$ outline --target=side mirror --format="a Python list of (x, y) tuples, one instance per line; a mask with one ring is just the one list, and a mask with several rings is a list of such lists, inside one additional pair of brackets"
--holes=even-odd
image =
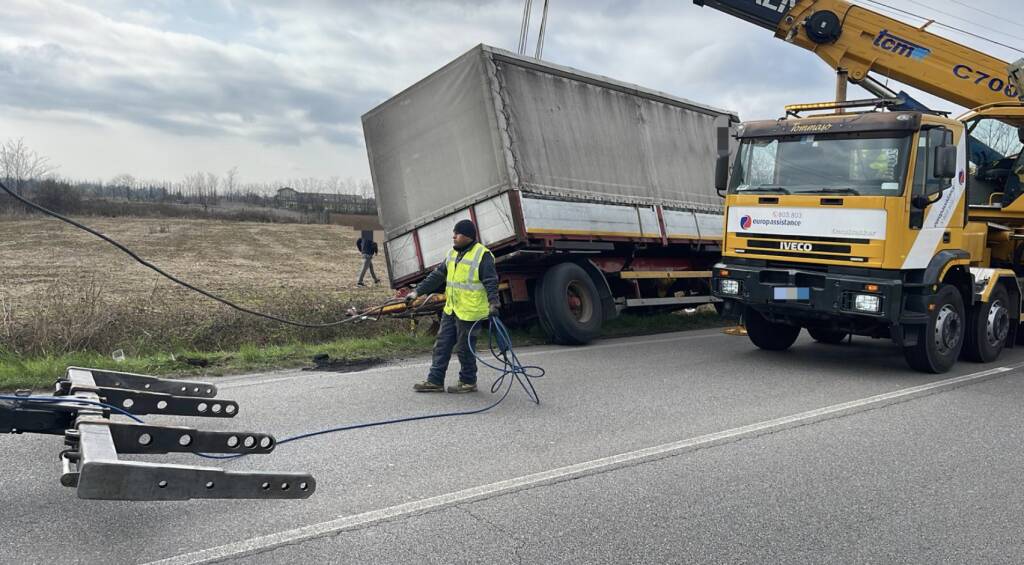
[(720, 196), (727, 189), (728, 183), (729, 154), (722, 154), (717, 157), (715, 171), (715, 187)]
[(934, 159), (933, 176), (940, 179), (951, 179), (957, 176), (957, 146), (942, 145), (935, 148)]
[(925, 195), (917, 195), (912, 198), (911, 203), (914, 208), (920, 210), (924, 210), (925, 208), (941, 199), (943, 190), (937, 192)]

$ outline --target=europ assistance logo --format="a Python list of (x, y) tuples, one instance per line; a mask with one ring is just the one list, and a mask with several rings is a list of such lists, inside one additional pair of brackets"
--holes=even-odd
[(750, 215), (745, 215), (740, 218), (739, 223), (740, 221), (740, 227), (745, 230), (750, 229), (752, 225), (752, 219)]

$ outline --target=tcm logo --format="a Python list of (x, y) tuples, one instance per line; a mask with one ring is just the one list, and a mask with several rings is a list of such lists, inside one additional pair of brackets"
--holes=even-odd
[(745, 230), (750, 229), (752, 225), (752, 219), (750, 215), (745, 215), (740, 218), (740, 227)]
[(784, 241), (780, 243), (780, 250), (797, 251), (801, 251), (808, 252), (812, 251), (812, 244), (808, 243), (796, 242), (788, 242)]
[(876, 37), (873, 43), (875, 46), (898, 55), (910, 58), (921, 60), (930, 55), (931, 50), (927, 48), (892, 34), (883, 28)]

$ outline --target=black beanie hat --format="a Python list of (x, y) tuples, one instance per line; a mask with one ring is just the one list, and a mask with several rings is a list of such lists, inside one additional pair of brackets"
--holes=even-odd
[(473, 222), (467, 218), (456, 223), (453, 230), (454, 233), (461, 234), (472, 239), (476, 239), (476, 228)]

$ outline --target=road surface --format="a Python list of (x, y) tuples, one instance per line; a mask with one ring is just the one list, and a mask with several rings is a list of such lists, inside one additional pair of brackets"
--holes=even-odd
[[(946, 376), (912, 373), (890, 341), (855, 339), (852, 345), (824, 346), (803, 337), (788, 353), (756, 351), (746, 339), (707, 330), (603, 341), (585, 348), (537, 347), (522, 350), (522, 360), (543, 365), (549, 375), (536, 383), (543, 403), (533, 406), (518, 389), (503, 405), (486, 414), (346, 432), (280, 446), (272, 455), (216, 463), (226, 468), (309, 471), (318, 479), (318, 492), (305, 501), (200, 501), (156, 503), (83, 501), (58, 483), (60, 438), (40, 436), (0, 436), (0, 562), (454, 563), (644, 562), (712, 563), (1023, 562), (1024, 468), (1024, 348), (1007, 351), (996, 364), (961, 363)], [(221, 396), (239, 401), (242, 411), (234, 420), (164, 419), (208, 429), (249, 429), (274, 433), (278, 438), (331, 426), (486, 405), (490, 395), (413, 394), (411, 384), (425, 376), (426, 362), (420, 359), (350, 374), (291, 371), (220, 379)], [(204, 465), (188, 454), (148, 458)]]

